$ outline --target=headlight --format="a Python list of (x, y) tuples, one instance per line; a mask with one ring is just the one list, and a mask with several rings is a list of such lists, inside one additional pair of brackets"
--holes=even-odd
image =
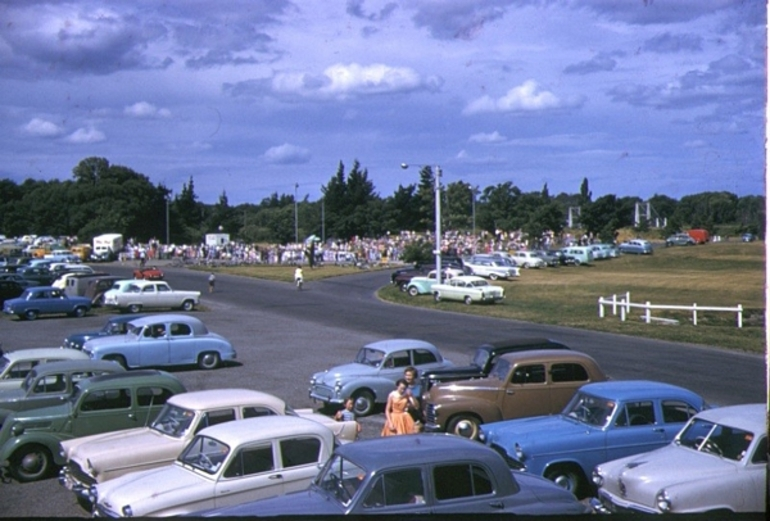
[(25, 427), (23, 423), (17, 422), (12, 426), (11, 431), (12, 435), (15, 436), (19, 436), (23, 434), (25, 430)]
[(341, 381), (336, 381), (334, 387), (335, 393), (339, 394), (341, 392), (343, 385)]
[(597, 487), (601, 487), (603, 484), (603, 477), (599, 471), (595, 469), (594, 470), (592, 474), (592, 481)]
[(125, 517), (133, 517), (133, 513), (131, 508), (130, 505), (127, 505), (122, 508), (122, 512)]
[(656, 496), (655, 502), (657, 507), (661, 512), (666, 513), (671, 511), (671, 502), (666, 493), (665, 490), (661, 490)]
[(518, 460), (523, 461), (525, 457), (524, 451), (523, 450), (521, 446), (517, 443), (514, 446), (514, 452)]

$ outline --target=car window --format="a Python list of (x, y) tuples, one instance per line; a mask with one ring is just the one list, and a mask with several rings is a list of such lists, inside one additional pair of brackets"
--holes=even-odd
[(376, 508), (386, 506), (425, 503), (424, 485), (420, 468), (411, 468), (386, 473), (376, 478), (363, 504), (364, 508)]
[(7, 379), (25, 378), (30, 371), (37, 365), (38, 365), (39, 361), (20, 361), (13, 364), (9, 370), (6, 376)]
[(435, 488), (436, 499), (440, 501), (466, 497), (488, 495), (493, 492), (492, 481), (486, 469), (478, 465), (472, 464), (456, 464), (452, 465), (438, 465), (433, 470), (433, 480)]
[(227, 478), (246, 476), (274, 470), (275, 468), (272, 445), (268, 444), (263, 446), (244, 448), (238, 451), (226, 469), (223, 476)]
[(545, 366), (541, 364), (536, 364), (534, 365), (525, 365), (516, 367), (511, 378), (511, 383), (520, 384), (545, 383), (546, 380), (545, 375)]
[(242, 410), (242, 415), (243, 419), (258, 417), (276, 415), (274, 411), (266, 407), (256, 406), (249, 407), (244, 407)]
[(410, 359), (408, 351), (404, 350), (405, 351), (398, 351), (390, 354), (385, 362), (385, 367), (391, 368), (406, 367), (410, 365)]
[(149, 285), (147, 286), (146, 286), (140, 291), (143, 293), (150, 293), (155, 291), (154, 287)]
[(111, 389), (107, 390), (100, 390), (89, 392), (84, 398), (81, 404), (81, 411), (98, 411), (120, 409), (126, 409), (131, 407), (131, 394), (129, 389)]
[(677, 400), (663, 400), (662, 405), (663, 421), (666, 423), (683, 423), (687, 421), (699, 411), (687, 403)]
[(655, 420), (654, 407), (652, 401), (645, 401), (643, 402), (633, 402), (627, 403), (621, 411), (619, 411), (615, 424), (617, 427), (636, 426), (642, 426), (656, 423)]
[(217, 440), (204, 436), (196, 436), (187, 446), (180, 455), (178, 459), (181, 463), (210, 474), (215, 474), (218, 470), (226, 458), (230, 450), (228, 446)]
[(168, 286), (164, 285), (158, 285), (157, 287), (157, 291), (160, 292), (166, 292), (170, 291), (170, 288)]
[(321, 441), (316, 438), (299, 438), (291, 439), (281, 440), (279, 444), (281, 452), (282, 468), (288, 468), (311, 464), (317, 464), (319, 461), (319, 455), (321, 447)]
[(761, 463), (762, 464), (767, 464), (768, 460), (768, 440), (767, 436), (764, 436), (757, 445), (753, 456), (751, 462), (755, 464)]
[(588, 373), (582, 365), (574, 363), (558, 363), (551, 366), (551, 380), (554, 382), (563, 382), (586, 381), (589, 379)]
[(188, 324), (180, 323), (172, 323), (170, 326), (170, 332), (172, 336), (191, 336), (192, 332), (191, 328)]
[(430, 364), (438, 362), (436, 355), (432, 352), (428, 350), (422, 349), (416, 349), (412, 351), (414, 360), (413, 365), (417, 366), (421, 365)]
[(202, 429), (211, 426), (230, 421), (234, 421), (236, 417), (234, 409), (224, 409), (226, 410), (211, 411), (204, 413), (196, 429), (196, 433)]
[(54, 375), (47, 375), (39, 379), (35, 384), (33, 391), (34, 394), (42, 394), (59, 393), (66, 390), (66, 378), (64, 374), (56, 374)]
[(137, 396), (137, 401), (139, 406), (151, 406), (164, 405), (174, 394), (174, 392), (167, 388), (163, 387), (141, 387), (136, 390)]

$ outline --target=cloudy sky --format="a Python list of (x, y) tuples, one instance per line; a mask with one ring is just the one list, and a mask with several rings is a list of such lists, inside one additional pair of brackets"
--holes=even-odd
[[(677, 198), (698, 192), (724, 190), (740, 195), (764, 194), (765, 23), (767, 19), (764, 0), (209, 0), (96, 0), (76, 1), (0, 0), (0, 179), (70, 179), (72, 168), (85, 157), (98, 156), (131, 168), (177, 193), (191, 176), (200, 201), (213, 204), (224, 191), (230, 204), (257, 203), (272, 193), (293, 194), (316, 201), (342, 160), (347, 171), (357, 159), (382, 197), (417, 181), (420, 164), (441, 165), (445, 182), (463, 181), (482, 188), (510, 181), (524, 191), (577, 192), (585, 177), (595, 198), (607, 194), (643, 197), (662, 194)], [(403, 171), (402, 161), (416, 166)]]

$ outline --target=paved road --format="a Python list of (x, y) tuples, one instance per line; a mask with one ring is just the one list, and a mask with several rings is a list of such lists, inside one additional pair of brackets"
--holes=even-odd
[[(230, 387), (254, 388), (274, 393), (296, 408), (315, 406), (307, 396), (307, 382), (311, 372), (351, 360), (360, 345), (375, 340), (399, 337), (419, 338), (435, 343), (446, 356), (457, 363), (465, 363), (474, 346), (484, 341), (500, 340), (514, 336), (546, 336), (592, 355), (614, 379), (648, 378), (684, 385), (702, 394), (712, 403), (722, 405), (766, 400), (764, 362), (761, 356), (726, 352), (715, 348), (662, 342), (608, 334), (397, 306), (377, 301), (374, 290), (389, 280), (388, 272), (351, 272), (351, 276), (306, 283), (304, 291), (298, 292), (289, 284), (218, 275), (215, 294), (203, 293), (201, 310), (195, 312), (211, 329), (228, 337), (236, 347), (239, 361), (237, 365), (210, 372), (184, 369), (174, 371), (190, 390)], [(85, 517), (71, 495), (52, 479), (41, 483), (0, 485), (0, 516)], [(81, 319), (47, 317), (31, 323), (0, 319), (0, 337), (6, 350), (59, 344), (67, 334), (102, 326), (105, 315), (94, 315)], [(174, 288), (206, 290), (206, 273), (166, 267), (167, 279)], [(383, 423), (381, 414), (363, 420), (365, 437), (376, 436)], [(113, 265), (108, 270), (120, 275), (131, 273), (128, 266)]]

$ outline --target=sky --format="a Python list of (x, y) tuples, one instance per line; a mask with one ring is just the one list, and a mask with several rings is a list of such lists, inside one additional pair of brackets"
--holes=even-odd
[(230, 205), (259, 202), (275, 193), (316, 201), (342, 162), (347, 173), (358, 160), (381, 197), (389, 197), (400, 187), (418, 183), (422, 165), (441, 166), (443, 184), (462, 181), (480, 189), (509, 182), (526, 192), (577, 193), (584, 178), (594, 198), (609, 194), (647, 198), (657, 194), (677, 198), (707, 191), (727, 191), (740, 196), (765, 194), (766, 5), (763, 0), (277, 0), (99, 0), (73, 1), (3, 0), (0, 7), (0, 175), (21, 184), (25, 178), (71, 180), (73, 167), (93, 155), (130, 168), (178, 194), (191, 177), (198, 200), (213, 205), (224, 193)]

